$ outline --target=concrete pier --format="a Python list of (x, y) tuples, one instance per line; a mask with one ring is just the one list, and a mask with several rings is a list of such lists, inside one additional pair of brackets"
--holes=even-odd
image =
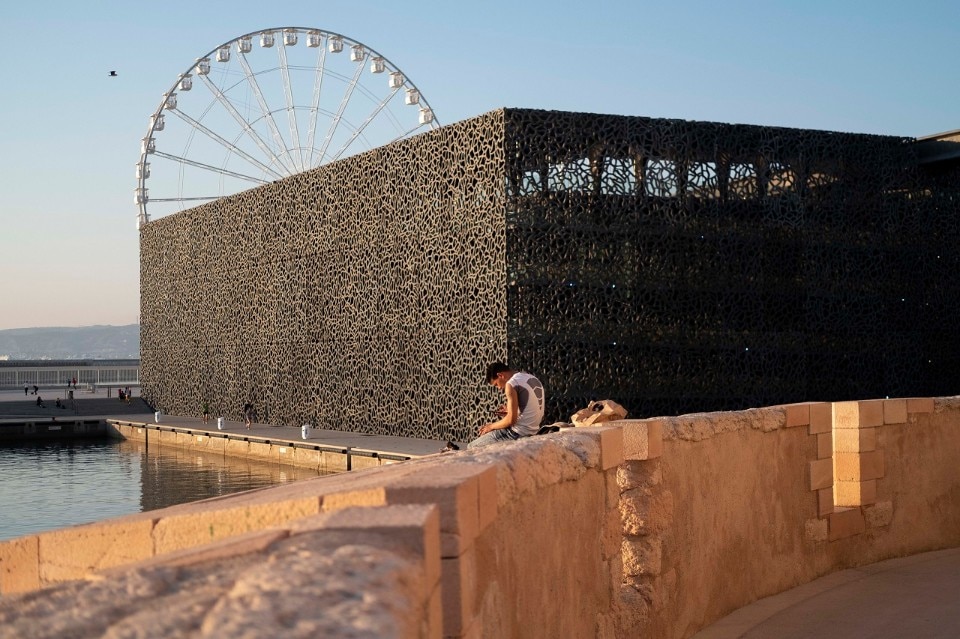
[(218, 428), (218, 418), (212, 417), (206, 422), (199, 418), (161, 414), (159, 421), (150, 407), (137, 396), (128, 403), (115, 398), (80, 397), (64, 401), (66, 408), (56, 408), (54, 402), (44, 398), (45, 407), (37, 406), (33, 396), (23, 397), (22, 392), (0, 391), (0, 444), (39, 439), (69, 439), (79, 437), (114, 437), (182, 447), (333, 472), (368, 468), (421, 457), (438, 452), (447, 442), (435, 440), (394, 436), (372, 435), (333, 430), (310, 428), (304, 440), (302, 428), (254, 422), (248, 430), (243, 422), (224, 419), (222, 430)]
[(325, 472), (347, 471), (375, 467), (437, 453), (446, 443), (434, 440), (392, 436), (370, 435), (340, 431), (310, 428), (307, 432), (307, 439), (302, 439), (303, 428), (255, 423), (248, 430), (243, 422), (224, 420), (223, 430), (218, 430), (216, 417), (205, 423), (199, 418), (161, 415), (159, 420), (125, 416), (105, 419), (113, 436), (163, 445), (171, 445), (298, 466), (315, 468)]

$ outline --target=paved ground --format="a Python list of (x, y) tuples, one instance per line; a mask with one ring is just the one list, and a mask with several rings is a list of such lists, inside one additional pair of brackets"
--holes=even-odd
[(694, 639), (796, 639), (805, 638), (828, 639), (943, 639), (960, 637), (960, 547), (895, 559), (832, 574), (792, 590), (762, 600), (738, 610), (697, 634)]
[[(7, 391), (0, 391), (0, 420), (5, 420), (29, 417), (30, 418), (57, 417), (58, 419), (76, 416), (86, 417), (119, 414), (151, 414), (152, 410), (141, 398), (134, 396), (129, 403), (120, 400), (116, 395), (108, 398), (103, 391), (99, 394), (88, 394), (75, 391), (75, 400), (69, 400), (66, 392), (45, 392), (41, 390), (39, 394), (43, 401), (44, 407), (38, 406), (36, 402), (37, 396), (31, 395), (24, 397), (22, 391), (14, 393)], [(57, 398), (61, 400), (62, 408), (55, 407)]]

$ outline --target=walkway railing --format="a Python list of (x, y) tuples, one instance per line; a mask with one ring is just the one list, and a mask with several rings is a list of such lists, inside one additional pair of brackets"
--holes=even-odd
[(135, 359), (127, 360), (85, 360), (48, 362), (40, 361), (0, 362), (0, 389), (11, 389), (36, 386), (46, 387), (55, 386), (66, 386), (75, 379), (78, 386), (89, 385), (99, 386), (114, 385), (139, 385), (140, 361)]

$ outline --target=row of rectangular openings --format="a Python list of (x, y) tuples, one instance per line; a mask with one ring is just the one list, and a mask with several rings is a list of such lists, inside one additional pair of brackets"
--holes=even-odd
[[(590, 159), (582, 158), (568, 162), (548, 164), (544, 169), (524, 171), (513, 186), (513, 194), (522, 196), (546, 192), (597, 192), (604, 195), (645, 195), (653, 197), (676, 197), (682, 194), (705, 199), (727, 197), (744, 199), (757, 197), (761, 195), (776, 196), (796, 191), (802, 182), (796, 170), (783, 163), (769, 163), (762, 168), (752, 163), (732, 163), (726, 166), (722, 175), (716, 162), (696, 162), (683, 164), (667, 159), (644, 159), (604, 157), (599, 163), (599, 171), (593, 167)], [(821, 172), (815, 172), (805, 178), (806, 188), (821, 187), (837, 181), (834, 176)], [(594, 178), (599, 172), (599, 184)]]

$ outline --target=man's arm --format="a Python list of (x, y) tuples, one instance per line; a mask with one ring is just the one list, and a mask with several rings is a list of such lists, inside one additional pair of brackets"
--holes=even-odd
[(480, 436), (491, 431), (506, 428), (512, 426), (517, 420), (519, 412), (518, 407), (518, 397), (515, 388), (507, 383), (504, 390), (506, 398), (505, 415), (499, 420), (485, 425), (479, 430)]

